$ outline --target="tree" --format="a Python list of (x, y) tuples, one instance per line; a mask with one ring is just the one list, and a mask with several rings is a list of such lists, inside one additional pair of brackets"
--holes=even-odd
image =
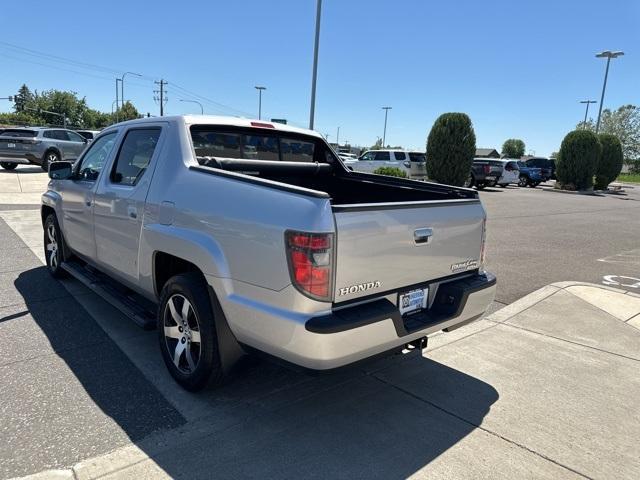
[(19, 113), (25, 111), (25, 107), (31, 106), (34, 96), (25, 83), (20, 88), (17, 94), (14, 99), (14, 112)]
[(524, 155), (525, 151), (525, 144), (521, 139), (507, 139), (503, 144), (502, 149), (502, 156), (504, 157), (518, 159)]
[(118, 122), (140, 118), (141, 116), (140, 114), (131, 102), (127, 101), (117, 110), (116, 115)]
[(437, 118), (428, 136), (427, 147), (427, 173), (429, 178), (439, 183), (462, 186), (469, 177), (476, 148), (476, 138), (470, 118), (465, 113), (446, 113)]
[(556, 175), (561, 188), (571, 190), (586, 190), (592, 187), (593, 183), (593, 179), (601, 152), (601, 146), (597, 136), (592, 131), (584, 130), (575, 130), (567, 134), (562, 142), (556, 167)]
[[(612, 112), (610, 109), (604, 109), (601, 118), (600, 133), (606, 133), (614, 135), (620, 140), (623, 153), (624, 162), (630, 164), (635, 160), (640, 160), (640, 108), (633, 105), (625, 105)], [(576, 129), (586, 129), (595, 132), (595, 123), (593, 119), (589, 119), (586, 123), (581, 121), (578, 125)]]
[(614, 135), (605, 133), (598, 136), (602, 148), (600, 157), (597, 164), (595, 175), (596, 179), (595, 184), (595, 188), (599, 190), (606, 190), (607, 186), (618, 177), (621, 171), (623, 163), (623, 155), (621, 141)]

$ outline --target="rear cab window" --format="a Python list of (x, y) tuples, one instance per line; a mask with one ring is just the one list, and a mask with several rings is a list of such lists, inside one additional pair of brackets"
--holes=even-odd
[(302, 135), (298, 136), (289, 132), (272, 131), (264, 132), (263, 130), (237, 127), (238, 128), (219, 126), (195, 125), (190, 128), (192, 141), (196, 157), (201, 165), (208, 165), (208, 158), (273, 161), (297, 162), (307, 163), (326, 160), (317, 155), (319, 140)]

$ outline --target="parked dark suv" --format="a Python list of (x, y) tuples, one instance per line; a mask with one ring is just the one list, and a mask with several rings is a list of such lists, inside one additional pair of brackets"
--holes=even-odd
[(89, 141), (77, 133), (68, 129), (58, 128), (31, 127), (27, 128), (8, 128), (0, 133), (0, 166), (8, 171), (16, 168), (18, 164), (33, 164), (40, 165), (43, 170), (47, 172), (49, 163), (62, 160), (76, 160)]
[(539, 168), (541, 171), (541, 175), (544, 181), (551, 179), (556, 179), (555, 170), (555, 159), (551, 159), (543, 157), (535, 157), (524, 161), (527, 167)]

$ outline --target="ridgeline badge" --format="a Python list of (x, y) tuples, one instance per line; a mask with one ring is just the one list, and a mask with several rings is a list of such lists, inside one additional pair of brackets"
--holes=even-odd
[(478, 259), (469, 259), (462, 262), (451, 264), (450, 268), (453, 274), (454, 273), (462, 272), (470, 270), (477, 269), (479, 265)]

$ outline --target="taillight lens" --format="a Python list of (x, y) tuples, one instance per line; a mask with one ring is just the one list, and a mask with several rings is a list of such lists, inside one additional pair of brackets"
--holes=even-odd
[(297, 289), (308, 297), (323, 301), (331, 301), (333, 280), (333, 233), (311, 233), (288, 231), (285, 234), (285, 241), (290, 272), (292, 282)]

